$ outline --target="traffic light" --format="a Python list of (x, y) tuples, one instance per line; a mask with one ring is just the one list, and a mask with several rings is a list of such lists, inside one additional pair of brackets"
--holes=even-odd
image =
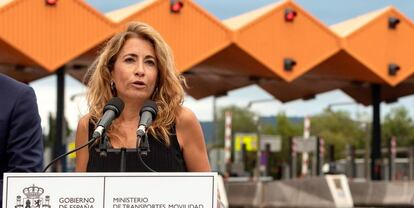
[(45, 0), (46, 5), (49, 6), (56, 6), (58, 0)]
[(294, 10), (290, 8), (286, 8), (285, 11), (284, 17), (286, 22), (293, 22), (297, 15), (297, 12)]
[(181, 9), (183, 8), (184, 4), (181, 0), (171, 0), (170, 3), (170, 9), (171, 13), (180, 13)]

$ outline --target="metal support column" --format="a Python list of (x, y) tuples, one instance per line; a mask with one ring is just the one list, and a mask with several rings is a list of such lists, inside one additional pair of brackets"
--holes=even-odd
[[(65, 151), (65, 146), (63, 145), (64, 131), (65, 127), (64, 122), (64, 99), (65, 95), (64, 91), (65, 77), (65, 69), (66, 68), (62, 67), (58, 69), (56, 73), (57, 77), (57, 99), (56, 122), (56, 133), (54, 145), (53, 157), (55, 158), (64, 153)], [(64, 157), (62, 160), (58, 161), (53, 165), (53, 169), (51, 169), (55, 172), (66, 172), (66, 160)]]
[(377, 84), (372, 84), (371, 86), (372, 94), (373, 116), (372, 134), (371, 149), (371, 179), (374, 180), (381, 180), (382, 159), (381, 152), (381, 127), (380, 108), (380, 104), (381, 86)]

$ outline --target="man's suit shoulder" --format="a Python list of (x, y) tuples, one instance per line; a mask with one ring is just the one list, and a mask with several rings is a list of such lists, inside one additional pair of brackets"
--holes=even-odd
[(15, 80), (7, 76), (0, 74), (0, 95), (1, 95), (7, 98), (14, 97), (16, 97), (16, 94), (19, 94), (23, 92), (27, 92), (32, 90), (33, 89), (29, 86), (25, 84)]
[(6, 117), (10, 116), (17, 103), (25, 101), (23, 102), (29, 103), (29, 106), (36, 103), (36, 96), (34, 90), (28, 85), (19, 82), (15, 80), (4, 75), (0, 74), (0, 95), (2, 99), (0, 99), (0, 109), (2, 109), (2, 112), (0, 112), (0, 117), (6, 118)]

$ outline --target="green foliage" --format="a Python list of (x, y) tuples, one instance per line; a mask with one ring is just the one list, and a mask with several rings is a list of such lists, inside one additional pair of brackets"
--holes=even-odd
[(291, 137), (303, 135), (303, 122), (300, 122), (299, 124), (291, 122), (284, 112), (282, 112), (277, 115), (276, 120), (276, 126), (266, 125), (268, 126), (263, 127), (261, 133), (266, 134), (277, 135), (281, 137), (282, 143), (282, 147), (280, 152), (275, 153), (271, 153), (269, 159), (269, 163), (270, 167), (269, 174), (274, 178), (280, 178), (282, 173), (279, 171), (283, 170), (280, 168), (282, 164), (287, 164), (290, 156), (289, 141)]
[(385, 116), (382, 126), (382, 132), (383, 144), (389, 140), (392, 136), (396, 136), (397, 140), (397, 146), (408, 146), (414, 144), (414, 121), (410, 118), (408, 110), (402, 106), (400, 107), (392, 108), (390, 112)]
[[(232, 134), (237, 133), (235, 132), (242, 133), (240, 132), (248, 133), (252, 133), (257, 132), (257, 127), (256, 123), (254, 119), (257, 115), (249, 110), (250, 109), (234, 106), (225, 107), (220, 109), (219, 113), (217, 117), (218, 123), (218, 135), (220, 146), (224, 146), (224, 128), (225, 112), (232, 112)], [(247, 157), (245, 170), (251, 174), (252, 174), (254, 168), (256, 163), (256, 152), (247, 152)]]
[(48, 115), (49, 133), (43, 138), (45, 138), (44, 143), (45, 147), (53, 147), (55, 135), (56, 135), (56, 124), (55, 119), (51, 113), (48, 114)]
[(268, 134), (281, 136), (282, 142), (282, 147), (281, 152), (275, 154), (274, 153), (272, 158), (271, 159), (271, 164), (274, 164), (282, 162), (287, 162), (289, 158), (289, 140), (291, 137), (304, 135), (303, 134), (303, 122), (296, 124), (289, 120), (289, 119), (284, 112), (282, 112), (277, 115), (276, 120), (276, 126), (272, 126), (268, 125), (263, 128), (262, 129), (261, 133), (264, 134)]
[[(48, 119), (49, 128), (49, 132), (48, 134), (44, 136), (44, 143), (45, 147), (49, 147), (53, 148), (53, 146), (55, 141), (56, 133), (56, 118), (50, 113), (49, 112)], [(70, 135), (72, 131), (69, 127), (69, 126), (67, 121), (65, 117), (64, 122), (64, 126), (66, 130), (65, 134), (64, 135), (65, 137)]]
[[(260, 133), (263, 134), (278, 135), (282, 137), (282, 148), (281, 152), (277, 153), (272, 153), (269, 159), (272, 169), (271, 174), (280, 174), (277, 167), (283, 163), (287, 163), (289, 158), (289, 139), (294, 136), (298, 136), (303, 134), (303, 127), (302, 123), (298, 124), (292, 123), (286, 115), (285, 113), (280, 113), (276, 118), (276, 126), (262, 124), (261, 126)], [(223, 145), (224, 141), (224, 120), (225, 112), (228, 111), (232, 112), (232, 133), (239, 132), (248, 132), (252, 133), (257, 132), (257, 127), (256, 123), (254, 119), (257, 115), (248, 109), (235, 106), (230, 106), (221, 109), (218, 118), (218, 133), (220, 144)], [(246, 171), (250, 172), (254, 169), (256, 161), (256, 152), (247, 152), (247, 164)]]
[(366, 128), (359, 123), (352, 120), (348, 112), (342, 111), (337, 111), (325, 110), (325, 111), (311, 118), (311, 135), (320, 136), (325, 140), (325, 150), (331, 144), (335, 146), (335, 159), (343, 158), (345, 149), (347, 144), (356, 145), (358, 149), (363, 145), (366, 137)]
[(219, 113), (217, 117), (218, 123), (218, 134), (219, 142), (222, 146), (224, 143), (224, 130), (225, 124), (224, 126), (225, 112), (228, 112), (226, 111), (232, 112), (232, 133), (237, 132), (255, 132), (257, 131), (256, 127), (256, 123), (253, 119), (258, 116), (247, 108), (243, 108), (235, 106), (228, 106), (230, 107), (225, 107), (219, 110), (220, 113)]
[[(345, 158), (345, 149), (347, 144), (355, 145), (358, 150), (364, 148), (367, 139), (371, 140), (371, 123), (365, 122), (354, 121), (348, 112), (344, 111), (332, 111), (328, 109), (320, 113), (311, 117), (311, 135), (316, 136), (321, 136), (325, 141), (326, 157), (329, 144), (335, 145), (335, 159)], [(303, 135), (303, 122), (298, 123), (294, 123), (287, 117), (285, 113), (279, 113), (276, 118), (276, 126), (261, 123), (260, 134), (280, 135), (282, 139), (282, 150), (278, 153), (272, 153), (270, 157), (271, 170), (276, 169), (280, 165), (287, 162), (289, 157), (289, 139), (294, 136), (299, 136)], [(414, 122), (406, 108), (402, 107), (392, 108), (383, 121), (382, 127), (383, 145), (392, 136), (397, 136), (397, 146), (408, 146), (414, 144)], [(254, 119), (257, 115), (248, 109), (234, 106), (230, 106), (221, 109), (218, 115), (218, 139), (220, 146), (224, 145), (224, 116), (226, 111), (232, 111), (232, 133), (239, 132), (257, 132), (256, 123)], [(256, 157), (256, 153), (250, 152), (248, 155), (248, 164), (247, 171), (251, 171), (254, 167)]]

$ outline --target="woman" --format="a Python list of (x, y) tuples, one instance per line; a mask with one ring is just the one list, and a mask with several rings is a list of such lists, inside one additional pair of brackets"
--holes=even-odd
[[(76, 139), (76, 147), (87, 143), (97, 122), (102, 115), (103, 108), (110, 98), (117, 96), (123, 100), (125, 104), (124, 110), (107, 131), (110, 147), (115, 149), (126, 148), (135, 148), (137, 140), (136, 135), (139, 119), (139, 112), (144, 102), (149, 99), (156, 102), (158, 109), (157, 117), (150, 128), (148, 134), (150, 146), (150, 152), (143, 159), (148, 166), (156, 171), (164, 172), (169, 171), (210, 171), (202, 130), (196, 117), (191, 111), (182, 105), (184, 94), (182, 85), (184, 81), (175, 68), (171, 51), (158, 32), (148, 25), (142, 23), (134, 22), (129, 24), (126, 30), (119, 33), (109, 40), (102, 52), (89, 70), (87, 75), (89, 79), (87, 97), (89, 108), (89, 113), (81, 118), (78, 124)], [(119, 167), (119, 154), (110, 152), (106, 158), (99, 158), (96, 148), (100, 142), (96, 142), (89, 148), (84, 148), (77, 152), (76, 171), (82, 172), (87, 171), (118, 171), (114, 168)], [(147, 171), (140, 163), (135, 152), (128, 152), (126, 171)]]

